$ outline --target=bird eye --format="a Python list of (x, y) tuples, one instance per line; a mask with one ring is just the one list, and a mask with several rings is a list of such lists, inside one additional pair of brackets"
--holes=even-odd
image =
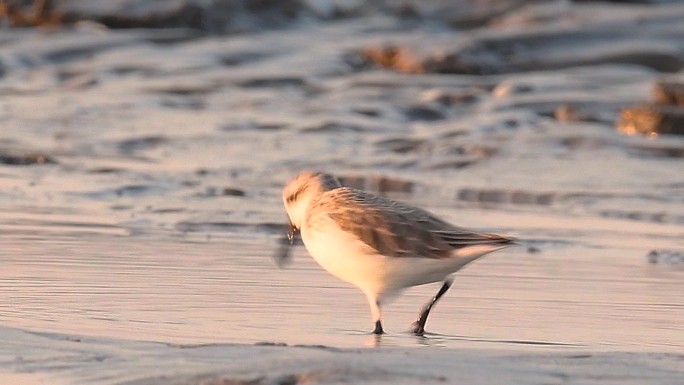
[(299, 193), (299, 191), (292, 194), (287, 197), (287, 202), (290, 203), (294, 202), (296, 199)]

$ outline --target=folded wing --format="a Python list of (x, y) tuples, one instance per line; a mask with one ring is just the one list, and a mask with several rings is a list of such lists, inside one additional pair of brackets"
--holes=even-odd
[(513, 243), (514, 239), (494, 234), (482, 233), (454, 226), (421, 209), (406, 204), (358, 190), (347, 188), (339, 188), (325, 193), (312, 209), (313, 212), (325, 213), (343, 230), (351, 233), (377, 253), (392, 257), (449, 258), (455, 250), (471, 246), (488, 245), (505, 245)]

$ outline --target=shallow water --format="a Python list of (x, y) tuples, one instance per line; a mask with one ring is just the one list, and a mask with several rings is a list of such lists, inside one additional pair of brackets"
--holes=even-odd
[[(0, 154), (6, 155), (0, 165), (0, 325), (14, 328), (190, 344), (277, 342), (352, 347), (371, 345), (588, 349), (635, 351), (681, 351), (684, 342), (680, 321), (684, 318), (684, 262), (648, 263), (651, 250), (684, 250), (684, 184), (681, 137), (627, 137), (612, 129), (620, 107), (647, 99), (659, 72), (636, 65), (599, 60), (583, 66), (492, 76), (405, 74), (348, 64), (349, 54), (382, 41), (449, 41), (452, 31), (407, 26), (382, 17), (316, 26), (299, 28), (241, 36), (196, 38), (160, 45), (158, 32), (77, 30), (48, 34), (20, 30), (6, 36), (0, 50), (7, 72), (0, 80)], [(489, 255), (460, 272), (453, 287), (432, 313), (426, 338), (417, 338), (405, 332), (423, 304), (439, 287), (413, 288), (384, 310), (387, 334), (379, 341), (369, 334), (371, 323), (365, 298), (358, 290), (327, 275), (298, 247), (293, 265), (279, 270), (272, 259), (285, 217), (280, 198), (281, 187), (295, 172), (306, 168), (327, 170), (370, 190), (381, 191), (426, 208), (459, 225), (514, 235), (523, 244)], [(591, 117), (587, 121), (560, 122), (549, 114), (562, 105), (576, 106)], [(476, 37), (463, 31), (458, 39)]]
[[(515, 234), (534, 235), (535, 239), (489, 256), (460, 271), (453, 288), (434, 311), (428, 324), (432, 333), (421, 339), (406, 333), (418, 310), (438, 287), (429, 286), (413, 289), (386, 308), (385, 323), (389, 334), (378, 341), (368, 333), (371, 326), (366, 301), (361, 292), (327, 275), (299, 247), (295, 252), (295, 263), (285, 269), (278, 270), (270, 256), (275, 249), (275, 236), (248, 232), (238, 234), (205, 232), (159, 236), (133, 236), (75, 229), (73, 233), (50, 234), (46, 222), (39, 234), (25, 230), (3, 238), (3, 268), (0, 272), (0, 321), (3, 325), (38, 331), (53, 331), (186, 344), (279, 342), (353, 347), (373, 345), (396, 346), (433, 345), (455, 347), (572, 347), (606, 350), (679, 351), (684, 343), (678, 322), (684, 315), (681, 293), (684, 288), (684, 267), (650, 265), (644, 256), (653, 244), (681, 243), (681, 228), (661, 225), (643, 225), (637, 229), (616, 230), (595, 236), (596, 222), (530, 215), (520, 222), (521, 213), (466, 208), (457, 212), (465, 220), (481, 216), (483, 222), (516, 223)], [(571, 233), (574, 241), (559, 241), (550, 234)], [(604, 220), (603, 226), (610, 226), (613, 220)], [(545, 232), (538, 227), (550, 224)], [(528, 252), (527, 246), (539, 252)]]

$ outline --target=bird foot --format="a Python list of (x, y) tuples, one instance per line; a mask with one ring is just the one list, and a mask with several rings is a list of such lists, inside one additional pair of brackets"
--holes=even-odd
[(423, 326), (420, 322), (416, 321), (411, 326), (410, 330), (414, 335), (419, 336), (423, 336), (425, 333), (424, 324)]
[(376, 321), (375, 326), (375, 327), (372, 333), (376, 335), (380, 335), (385, 334), (382, 325), (380, 321)]

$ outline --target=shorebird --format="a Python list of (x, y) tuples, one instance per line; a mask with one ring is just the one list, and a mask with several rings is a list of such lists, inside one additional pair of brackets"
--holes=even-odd
[(374, 324), (373, 334), (383, 334), (382, 317), (382, 306), (406, 288), (436, 282), (444, 282), (437, 293), (422, 309), (416, 321), (412, 324), (411, 331), (417, 335), (423, 335), (428, 316), (432, 308), (449, 289), (453, 281), (452, 275), (469, 263), (493, 251), (501, 249), (514, 243), (514, 239), (506, 236), (469, 230), (449, 224), (427, 211), (416, 207), (367, 192), (342, 186), (337, 178), (329, 174), (304, 171), (299, 174), (284, 188), (282, 197), (290, 221), (288, 235), (291, 244), (297, 230), (307, 250), (317, 263), (331, 274), (356, 286), (364, 292), (368, 300)]

